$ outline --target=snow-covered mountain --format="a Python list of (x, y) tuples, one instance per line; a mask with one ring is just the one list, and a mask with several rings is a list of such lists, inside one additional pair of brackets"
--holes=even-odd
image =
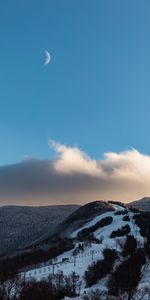
[[(149, 261), (149, 236), (146, 232), (149, 225), (150, 217), (144, 215), (139, 211), (116, 202), (112, 202), (96, 201), (80, 208), (70, 216), (59, 226), (57, 234), (53, 238), (50, 243), (37, 245), (39, 247), (47, 249), (51, 243), (55, 243), (55, 250), (58, 255), (51, 255), (45, 260), (35, 265), (31, 265), (25, 269), (22, 269), (21, 273), (23, 277), (30, 281), (33, 278), (38, 281), (50, 279), (55, 284), (59, 277), (63, 282), (67, 278), (71, 278), (76, 275), (76, 291), (77, 297), (74, 299), (150, 299), (150, 293), (147, 284), (150, 272)], [(90, 298), (92, 294), (95, 295), (97, 294), (99, 298)]]

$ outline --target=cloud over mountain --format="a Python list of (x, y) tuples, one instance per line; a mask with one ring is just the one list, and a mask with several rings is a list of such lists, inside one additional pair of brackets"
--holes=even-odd
[(74, 203), (83, 203), (99, 199), (112, 199), (126, 201), (137, 199), (150, 194), (150, 156), (142, 154), (134, 149), (118, 153), (109, 152), (104, 154), (103, 160), (93, 160), (77, 147), (68, 147), (52, 141), (50, 145), (56, 151), (56, 158), (52, 160), (43, 160), (30, 158), (26, 159), (21, 162), (11, 165), (0, 167), (0, 205), (12, 204), (35, 205)]

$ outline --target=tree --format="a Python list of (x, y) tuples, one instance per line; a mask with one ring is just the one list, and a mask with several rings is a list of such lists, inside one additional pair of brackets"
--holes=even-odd
[[(44, 281), (36, 282), (35, 280), (31, 280), (33, 281), (28, 282), (27, 281), (24, 287), (21, 291), (20, 295), (19, 300), (30, 300), (28, 299), (37, 300), (42, 300), (40, 299), (49, 300), (53, 300), (57, 298), (54, 298), (53, 292), (50, 287), (48, 282)], [(51, 298), (50, 296), (51, 294)]]
[(128, 235), (126, 239), (125, 245), (124, 246), (123, 253), (122, 253), (124, 257), (125, 257), (134, 253), (137, 247), (137, 242), (134, 236), (132, 235)]
[(87, 287), (89, 287), (97, 283), (97, 282), (108, 274), (109, 274), (113, 266), (114, 262), (117, 257), (117, 253), (115, 250), (109, 249), (104, 249), (103, 253), (104, 259), (98, 261), (93, 263), (93, 264), (88, 267), (87, 271), (85, 271), (85, 279)]
[(74, 272), (72, 272), (70, 276), (71, 283), (73, 295), (75, 296), (77, 292), (77, 288), (79, 288), (79, 283), (80, 285), (79, 280), (79, 275), (78, 275)]
[(128, 300), (132, 299), (132, 297), (141, 277), (141, 271), (142, 265), (146, 263), (145, 255), (143, 249), (139, 249), (134, 253), (129, 257), (129, 258), (125, 260), (116, 268), (114, 272), (112, 272), (111, 276), (108, 283), (110, 294), (114, 295), (115, 296), (120, 296), (120, 294), (128, 293)]
[(11, 300), (16, 300), (19, 293), (21, 287), (22, 281), (21, 277), (14, 271), (8, 272), (1, 270), (0, 273), (0, 300), (8, 300), (13, 299)]

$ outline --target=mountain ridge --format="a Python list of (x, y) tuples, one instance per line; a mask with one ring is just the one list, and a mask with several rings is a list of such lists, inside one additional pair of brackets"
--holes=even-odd
[(1, 243), (0, 244), (0, 255), (6, 255), (14, 252), (19, 249), (26, 247), (46, 235), (51, 235), (56, 226), (75, 210), (80, 206), (76, 205), (63, 205), (41, 206), (37, 207), (25, 206), (9, 206), (8, 205), (0, 207), (0, 239)]

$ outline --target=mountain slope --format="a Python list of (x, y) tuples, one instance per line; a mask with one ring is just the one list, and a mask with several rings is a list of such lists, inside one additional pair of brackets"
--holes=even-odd
[(58, 227), (58, 232), (67, 235), (72, 231), (82, 226), (87, 222), (94, 218), (95, 216), (100, 215), (106, 212), (115, 210), (113, 206), (109, 202), (101, 200), (97, 200), (86, 204), (80, 207), (67, 217)]
[[(86, 295), (97, 288), (104, 294), (108, 292), (108, 284), (110, 275), (110, 271), (100, 279), (90, 286), (87, 285), (85, 274), (90, 269), (93, 264), (99, 264), (101, 265), (105, 258), (105, 252), (111, 253), (116, 252), (116, 259), (114, 265), (112, 264), (112, 271), (114, 272), (118, 265), (119, 265), (128, 259), (128, 253), (126, 258), (123, 253), (125, 245), (127, 241), (127, 235), (136, 245), (136, 251), (143, 249), (145, 240), (144, 239), (140, 232), (140, 227), (136, 226), (135, 217), (140, 214), (131, 209), (123, 207), (117, 204), (112, 204), (106, 211), (99, 210), (95, 213), (91, 212), (92, 217), (90, 217), (90, 212), (87, 218), (90, 219), (81, 225), (77, 220), (75, 228), (71, 227), (71, 231), (69, 238), (72, 239), (73, 245), (68, 251), (64, 251), (52, 259), (48, 260), (41, 265), (40, 264), (34, 267), (30, 267), (29, 270), (22, 273), (29, 281), (32, 277), (39, 281), (44, 278), (46, 279), (50, 274), (55, 282), (59, 276), (63, 271), (63, 276), (70, 276), (73, 271), (79, 276), (80, 283), (79, 296), (75, 299), (81, 299), (86, 291)], [(71, 223), (70, 220), (75, 221), (74, 216), (79, 217), (79, 221), (84, 215), (83, 211), (84, 207), (83, 205), (82, 210), (78, 209), (75, 213), (64, 222), (67, 223), (69, 218), (69, 228)], [(95, 202), (91, 208), (95, 212), (95, 208), (101, 204)], [(132, 299), (139, 299), (136, 296)], [(104, 297), (100, 299), (109, 299)], [(138, 296), (139, 290), (136, 291)], [(106, 265), (108, 269), (108, 261)], [(125, 250), (129, 252), (129, 249)], [(67, 233), (70, 232), (68, 229)]]
[(150, 211), (150, 197), (146, 197), (142, 198), (142, 199), (130, 202), (129, 205), (130, 205), (138, 209), (146, 211)]
[[(34, 282), (32, 279), (36, 280), (37, 286), (44, 283), (52, 288), (51, 293), (52, 291), (59, 292), (63, 291), (63, 295), (70, 296), (71, 286), (76, 300), (83, 299), (91, 300), (100, 299), (106, 300), (111, 299), (137, 300), (141, 299), (145, 300), (150, 299), (150, 290), (147, 281), (149, 282), (150, 268), (150, 213), (141, 211), (118, 202), (113, 202), (95, 201), (79, 208), (64, 220), (57, 228), (58, 230), (48, 238), (39, 240), (39, 242), (19, 252), (14, 256), (7, 257), (7, 259), (0, 261), (1, 266), (1, 270), (10, 271), (17, 267), (21, 276), (26, 282), (30, 281), (31, 287)], [(66, 284), (68, 288), (66, 291)], [(63, 299), (62, 297), (56, 299)]]
[(77, 205), (61, 205), (56, 206), (29, 207), (15, 206), (6, 206), (0, 207), (0, 255), (5, 255), (11, 253), (16, 250), (21, 249), (28, 246), (35, 241), (46, 235), (50, 236), (53, 232), (53, 231), (58, 225), (61, 222), (80, 206)]

